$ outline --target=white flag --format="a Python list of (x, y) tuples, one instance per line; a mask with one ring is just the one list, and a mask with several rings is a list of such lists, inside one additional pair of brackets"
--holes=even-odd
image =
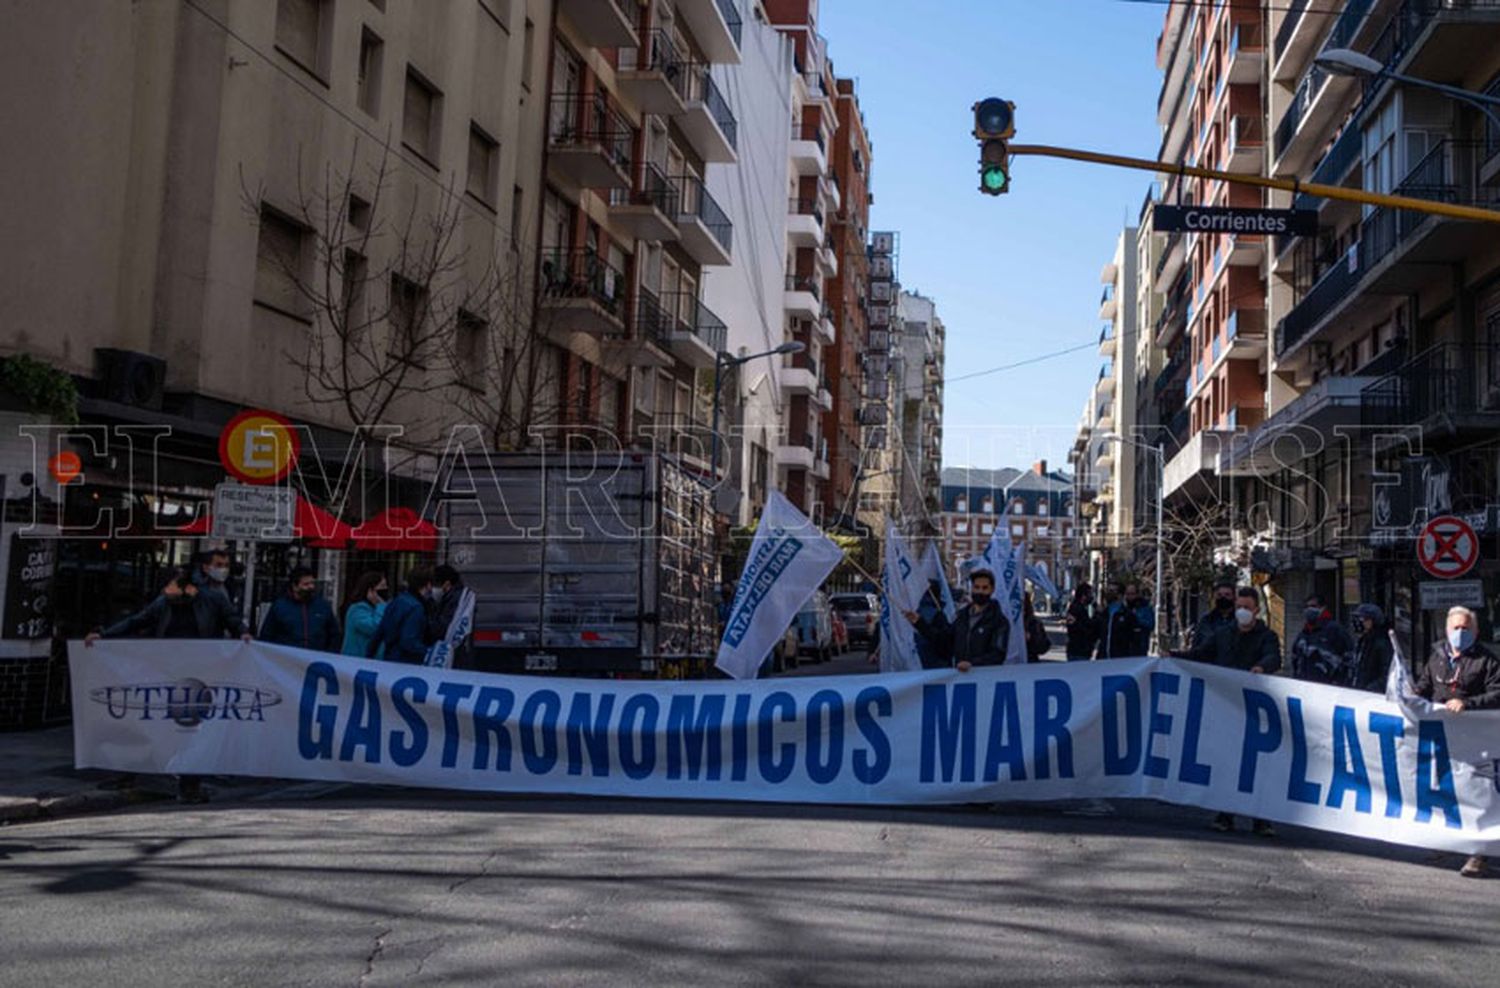
[(736, 679), (753, 679), (800, 609), (843, 558), (842, 550), (777, 491), (772, 491), (763, 511), (735, 595), (715, 666)]
[(880, 668), (882, 672), (918, 671), (922, 668), (917, 643), (917, 629), (905, 618), (905, 613), (917, 611), (926, 583), (920, 568), (912, 558), (908, 546), (892, 522), (888, 522), (882, 580), (884, 591), (881, 604), (882, 644), (880, 651)]
[(1027, 580), (1044, 593), (1053, 598), (1059, 598), (1061, 595), (1056, 586), (1039, 564), (1027, 564), (1026, 571)]
[(424, 657), (424, 665), (439, 668), (451, 668), (455, 653), (472, 631), (474, 611), (477, 597), (473, 591), (466, 586), (459, 588), (460, 597), (453, 616), (443, 637), (429, 647)]
[(930, 541), (922, 560), (922, 567), (924, 578), (929, 584), (934, 581), (938, 584), (941, 597), (939, 603), (942, 611), (950, 622), (956, 620), (957, 608), (940, 554), (935, 542)]
[(1027, 660), (1024, 623), (1024, 592), (1022, 568), (1027, 545), (1012, 546), (1009, 534), (997, 526), (989, 544), (977, 560), (971, 560), (967, 568), (971, 574), (974, 569), (986, 569), (995, 575), (995, 597), (1010, 624), (1010, 630), (1005, 664), (1024, 664)]

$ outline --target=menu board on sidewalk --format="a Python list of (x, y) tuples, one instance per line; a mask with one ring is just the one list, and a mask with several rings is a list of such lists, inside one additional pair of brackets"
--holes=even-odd
[(35, 640), (48, 637), (52, 631), (50, 596), (56, 561), (56, 544), (53, 540), (25, 538), (16, 532), (11, 541), (2, 638), (10, 639)]

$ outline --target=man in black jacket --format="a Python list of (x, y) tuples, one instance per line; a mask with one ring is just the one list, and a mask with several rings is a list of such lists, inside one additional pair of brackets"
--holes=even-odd
[[(1245, 586), (1236, 590), (1234, 626), (1219, 628), (1208, 641), (1185, 652), (1174, 653), (1178, 656), (1257, 674), (1273, 674), (1281, 668), (1281, 652), (1278, 637), (1258, 616), (1259, 594), (1253, 587)], [(1222, 832), (1232, 831), (1235, 826), (1233, 815), (1219, 812), (1210, 826)], [(1254, 833), (1264, 837), (1275, 837), (1275, 830), (1269, 821), (1256, 819), (1251, 822)]]
[(1234, 617), (1236, 586), (1233, 581), (1220, 580), (1214, 586), (1210, 609), (1199, 619), (1194, 628), (1191, 646), (1195, 648), (1210, 640), (1219, 629), (1233, 627), (1235, 623)]
[(949, 623), (940, 609), (929, 622), (912, 611), (905, 616), (931, 644), (935, 653), (960, 671), (967, 672), (974, 666), (1001, 665), (1006, 661), (1010, 631), (1010, 622), (994, 599), (995, 579), (989, 570), (977, 570), (971, 576), (971, 592), (969, 604), (960, 610), (954, 622)]
[(1105, 609), (1098, 619), (1099, 639), (1096, 658), (1102, 659), (1134, 657), (1144, 653), (1137, 650), (1142, 636), (1142, 628), (1139, 616), (1139, 599), (1125, 596), (1128, 587), (1114, 583), (1107, 592)]
[(1066, 653), (1068, 661), (1090, 660), (1098, 640), (1098, 626), (1096, 618), (1092, 611), (1093, 591), (1089, 583), (1082, 583), (1075, 589), (1073, 598), (1068, 607), (1065, 618), (1066, 634)]
[[(1448, 611), (1445, 639), (1434, 645), (1414, 687), (1419, 696), (1446, 707), (1452, 713), (1476, 710), (1500, 709), (1500, 658), (1478, 641), (1478, 623), (1475, 614), (1466, 607), (1453, 607)], [(1460, 870), (1464, 877), (1483, 877), (1487, 870), (1486, 856), (1476, 854), (1471, 856)]]

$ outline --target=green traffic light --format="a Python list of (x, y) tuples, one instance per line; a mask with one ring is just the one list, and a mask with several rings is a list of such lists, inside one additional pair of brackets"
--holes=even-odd
[(997, 166), (988, 166), (982, 172), (982, 184), (988, 191), (999, 192), (1004, 190), (1008, 183), (1008, 176), (1004, 168)]

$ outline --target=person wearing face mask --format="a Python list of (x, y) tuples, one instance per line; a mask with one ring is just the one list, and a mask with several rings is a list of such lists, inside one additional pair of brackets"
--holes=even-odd
[(199, 564), (192, 576), (192, 581), (200, 590), (222, 594), (226, 601), (232, 601), (227, 585), (230, 575), (229, 555), (225, 549), (216, 548), (205, 551), (200, 557)]
[(1292, 646), (1291, 661), (1293, 676), (1299, 680), (1344, 685), (1350, 680), (1355, 648), (1353, 640), (1343, 626), (1334, 620), (1321, 595), (1313, 594), (1306, 598), (1304, 613), (1305, 624)]
[(1360, 633), (1355, 648), (1354, 688), (1375, 693), (1384, 693), (1393, 652), (1388, 630), (1383, 619), (1383, 612), (1375, 604), (1365, 603), (1356, 608), (1355, 616)]
[(1191, 645), (1195, 648), (1210, 640), (1219, 629), (1231, 627), (1235, 624), (1235, 596), (1236, 586), (1233, 581), (1221, 580), (1215, 584), (1210, 609), (1199, 619), (1194, 628)]
[[(1475, 613), (1464, 606), (1450, 608), (1447, 616), (1445, 638), (1434, 645), (1414, 687), (1416, 694), (1457, 714), (1472, 710), (1500, 710), (1500, 658), (1478, 641), (1478, 622)], [(1488, 869), (1484, 855), (1472, 855), (1460, 870), (1465, 877), (1483, 877)]]
[[(390, 594), (388, 581), (383, 573), (370, 571), (362, 574), (356, 583), (344, 610), (344, 635), (341, 654), (366, 658), (369, 644), (385, 611)], [(382, 658), (381, 651), (377, 651), (373, 658)]]
[(1088, 583), (1082, 583), (1075, 590), (1065, 616), (1066, 638), (1066, 655), (1068, 661), (1085, 661), (1090, 659), (1098, 640), (1098, 622), (1092, 608), (1093, 600), (1093, 589)]
[(951, 624), (939, 608), (929, 620), (913, 612), (906, 615), (930, 643), (934, 654), (942, 658), (942, 667), (953, 667), (965, 673), (975, 666), (1001, 665), (1005, 663), (1010, 633), (1010, 622), (994, 599), (995, 579), (990, 570), (978, 569), (970, 575), (971, 594), (968, 604), (961, 609)]
[(426, 598), (433, 582), (433, 572), (419, 566), (408, 573), (405, 588), (390, 601), (366, 649), (366, 656), (373, 657), (381, 651), (385, 660), (409, 664), (422, 664), (427, 650), (427, 615)]
[(262, 641), (317, 651), (337, 653), (340, 649), (341, 635), (337, 619), (327, 600), (317, 593), (317, 579), (309, 567), (297, 566), (289, 574), (287, 593), (273, 602), (262, 624), (259, 637)]
[[(1258, 616), (1260, 603), (1259, 594), (1252, 586), (1242, 586), (1235, 593), (1234, 625), (1219, 628), (1210, 640), (1189, 650), (1173, 652), (1176, 656), (1257, 674), (1275, 674), (1282, 665), (1279, 638)], [(1220, 812), (1211, 823), (1213, 829), (1223, 832), (1233, 831), (1235, 825), (1234, 816)], [(1275, 830), (1267, 820), (1252, 820), (1252, 829), (1258, 836), (1275, 837)]]

